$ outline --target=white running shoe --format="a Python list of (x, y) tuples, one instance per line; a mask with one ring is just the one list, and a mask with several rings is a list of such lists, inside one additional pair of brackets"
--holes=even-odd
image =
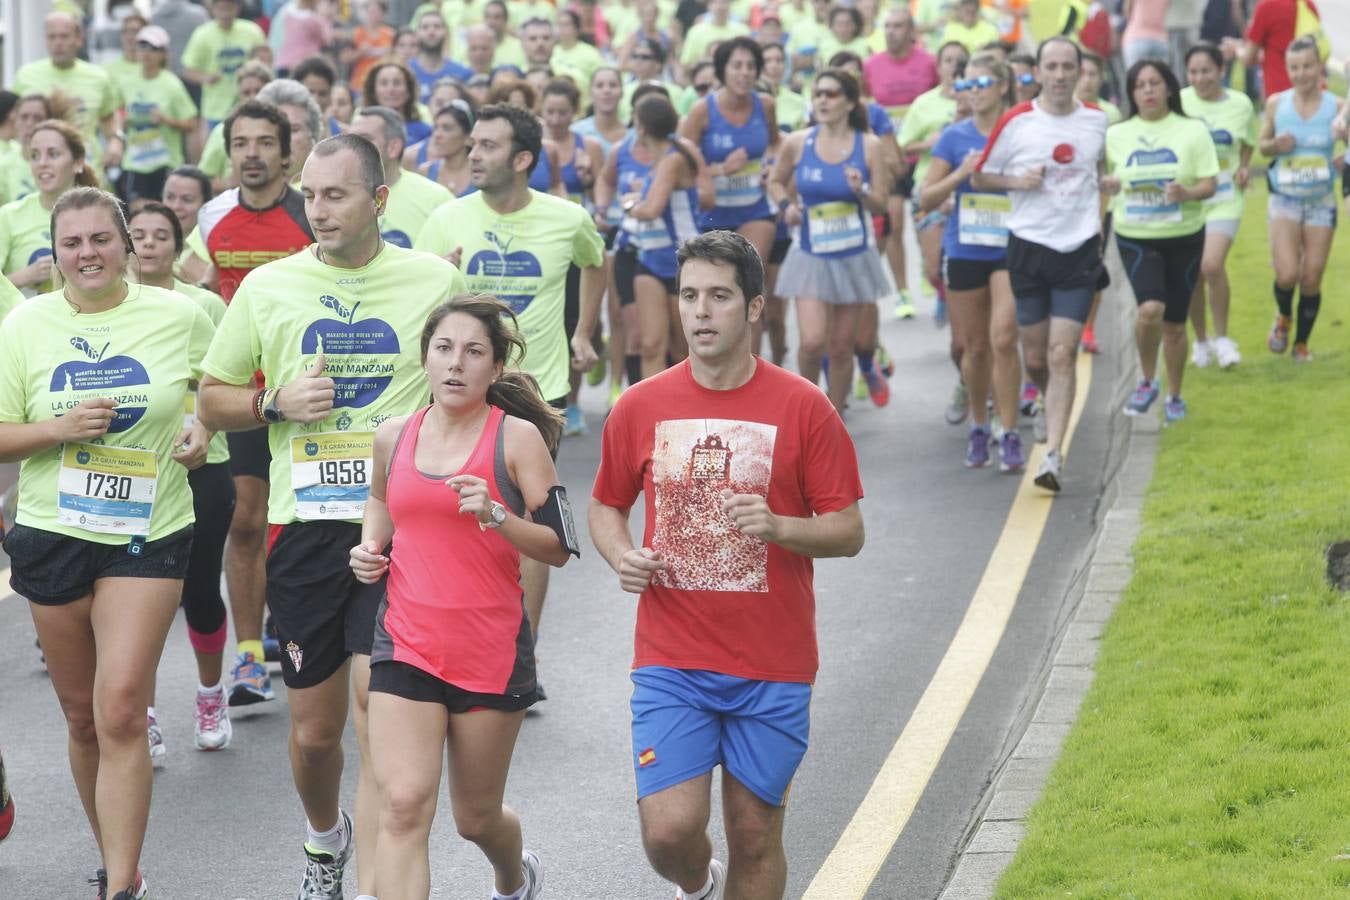
[(153, 767), (158, 768), (165, 766), (167, 750), (163, 737), (161, 728), (158, 726), (155, 718), (147, 715), (147, 731), (149, 752)]
[(1032, 421), (1034, 442), (1043, 443), (1047, 442), (1048, 428), (1044, 400), (1044, 396), (1038, 396), (1035, 402)]
[(1203, 368), (1208, 367), (1214, 358), (1214, 347), (1209, 341), (1198, 341), (1193, 342), (1191, 357), (1191, 361), (1194, 366), (1198, 368)]
[(524, 890), (521, 895), (522, 900), (534, 900), (541, 897), (544, 883), (544, 873), (541, 860), (535, 853), (529, 850), (525, 850), (522, 855), (522, 863), (524, 874)]
[(1212, 345), (1218, 365), (1222, 368), (1227, 369), (1241, 362), (1241, 356), (1236, 343), (1230, 338), (1225, 336), (1215, 338)]
[(230, 721), (227, 698), (223, 687), (211, 692), (204, 692), (199, 689), (196, 696), (194, 735), (196, 748), (208, 752), (227, 748), (232, 738), (232, 726)]

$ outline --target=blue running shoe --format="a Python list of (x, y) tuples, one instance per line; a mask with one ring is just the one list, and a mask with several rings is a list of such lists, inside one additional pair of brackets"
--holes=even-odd
[(1164, 413), (1165, 421), (1169, 423), (1177, 422), (1182, 420), (1186, 417), (1187, 407), (1185, 401), (1179, 396), (1168, 397), (1164, 405)]
[(581, 410), (578, 406), (568, 405), (565, 410), (564, 436), (579, 436), (587, 434), (588, 428)]
[(228, 706), (235, 707), (250, 705), (271, 700), (275, 697), (265, 665), (257, 660), (253, 653), (246, 652), (239, 655), (231, 672), (231, 683)]
[(1000, 460), (999, 467), (1001, 472), (1008, 473), (1022, 472), (1025, 466), (1025, 460), (1022, 449), (1020, 436), (1016, 430), (1010, 429), (1004, 433), (999, 443)]
[(1124, 414), (1131, 416), (1141, 416), (1147, 413), (1160, 394), (1159, 382), (1140, 379), (1135, 391), (1125, 405)]
[(982, 468), (989, 465), (990, 459), (988, 444), (989, 436), (988, 432), (985, 428), (977, 426), (970, 429), (968, 441), (968, 448), (964, 464), (968, 468)]

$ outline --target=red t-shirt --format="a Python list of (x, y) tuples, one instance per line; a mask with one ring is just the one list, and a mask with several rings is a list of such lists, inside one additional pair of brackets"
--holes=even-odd
[(600, 504), (627, 510), (642, 492), (647, 513), (643, 545), (662, 553), (668, 568), (657, 574), (639, 599), (633, 667), (658, 665), (690, 670), (706, 670), (756, 680), (811, 683), (818, 668), (812, 560), (738, 531), (722, 509), (721, 491), (761, 494), (776, 515), (803, 517), (843, 510), (863, 497), (855, 451), (845, 427), (822, 391), (798, 376), (761, 360), (748, 383), (726, 392), (704, 388), (695, 381), (687, 361), (626, 390), (607, 419), (593, 496)]
[(315, 239), (305, 213), (303, 195), (289, 186), (273, 205), (262, 209), (251, 209), (244, 204), (239, 187), (227, 190), (204, 205), (198, 213), (198, 229), (219, 275), (221, 297), (229, 304), (242, 279), (253, 269), (273, 260), (290, 256), (309, 246)]
[[(1289, 44), (1293, 41), (1297, 15), (1297, 0), (1260, 0), (1254, 11), (1247, 35), (1247, 39), (1261, 48), (1263, 54), (1261, 62), (1265, 96), (1269, 97), (1292, 87), (1286, 68), (1285, 53)], [(1313, 0), (1307, 0), (1311, 11), (1320, 17), (1320, 12)]]
[(864, 77), (870, 92), (876, 101), (889, 110), (910, 105), (920, 95), (938, 85), (940, 80), (935, 58), (923, 48), (915, 46), (905, 58), (897, 60), (884, 51), (871, 56), (863, 63)]

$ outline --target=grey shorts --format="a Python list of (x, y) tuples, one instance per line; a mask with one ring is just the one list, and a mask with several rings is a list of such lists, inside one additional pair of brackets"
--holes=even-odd
[(1240, 223), (1240, 219), (1232, 218), (1222, 218), (1220, 219), (1208, 219), (1205, 223), (1205, 231), (1206, 235), (1213, 234), (1220, 234), (1231, 240), (1235, 239), (1239, 229)]

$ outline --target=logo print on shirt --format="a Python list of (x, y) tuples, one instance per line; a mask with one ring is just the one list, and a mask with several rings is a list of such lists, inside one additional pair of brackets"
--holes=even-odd
[(1052, 152), (1052, 157), (1055, 162), (1063, 165), (1067, 165), (1073, 162), (1076, 154), (1073, 145), (1066, 143), (1056, 145)]
[(1176, 164), (1179, 160), (1174, 152), (1166, 148), (1138, 150), (1131, 153), (1126, 162), (1127, 167), (1162, 165)]
[(411, 249), (413, 245), (411, 240), (407, 233), (396, 229), (382, 232), (382, 237), (388, 243), (406, 249)]
[(108, 433), (121, 433), (133, 427), (145, 414), (149, 399), (145, 392), (132, 390), (134, 386), (149, 385), (150, 379), (144, 366), (132, 357), (120, 355), (104, 358), (112, 342), (106, 342), (97, 351), (84, 337), (76, 336), (69, 339), (70, 345), (83, 354), (85, 358), (60, 364), (53, 372), (49, 388), (52, 393), (62, 395), (52, 399), (53, 411), (59, 415), (75, 407), (84, 399), (103, 396), (119, 403), (108, 429)]
[(543, 270), (536, 256), (525, 250), (509, 251), (515, 237), (508, 238), (504, 243), (494, 231), (484, 231), (484, 237), (494, 246), (495, 250), (480, 250), (473, 255), (466, 270), (466, 278), (475, 279), (474, 288), (494, 295), (508, 304), (516, 315), (520, 315), (534, 299)]
[(334, 407), (363, 408), (377, 400), (393, 381), (394, 362), (381, 358), (400, 353), (399, 339), (392, 326), (383, 320), (375, 317), (357, 320), (356, 315), (362, 303), (356, 302), (350, 309), (336, 297), (326, 294), (318, 298), (319, 304), (333, 311), (338, 318), (329, 317), (315, 320), (305, 332), (301, 342), (301, 353), (305, 356), (326, 355), (325, 374), (334, 379), (336, 393)]

